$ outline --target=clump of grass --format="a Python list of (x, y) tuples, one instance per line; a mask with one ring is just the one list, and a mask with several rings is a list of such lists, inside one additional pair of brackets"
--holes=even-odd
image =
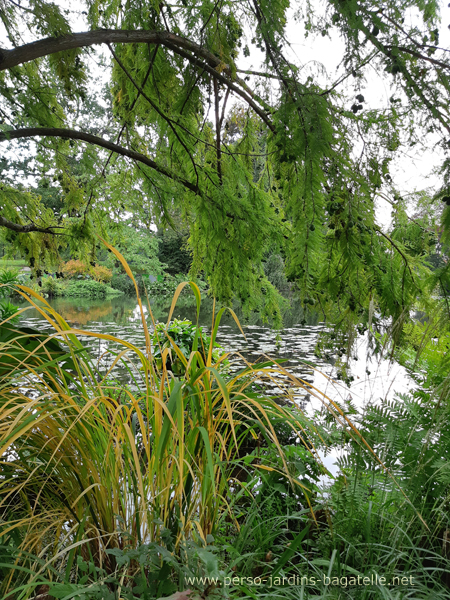
[[(222, 354), (215, 363), (214, 343), (224, 308), (214, 318), (207, 348), (199, 327), (189, 357), (173, 342), (160, 352), (160, 369), (153, 358), (151, 339), (141, 298), (135, 285), (146, 342), (145, 349), (106, 334), (73, 329), (36, 292), (22, 285), (16, 289), (53, 327), (50, 336), (0, 323), (9, 333), (0, 344), (0, 451), (2, 472), (0, 490), (0, 543), (12, 564), (2, 563), (2, 591), (26, 599), (43, 585), (70, 585), (79, 578), (87, 585), (102, 579), (115, 594), (142, 574), (138, 560), (118, 561), (117, 554), (162, 542), (169, 531), (172, 551), (175, 555), (186, 541), (194, 540), (206, 546), (210, 535), (215, 533), (219, 517), (226, 512), (237, 484), (234, 475), (240, 463), (248, 469), (248, 448), (254, 448), (263, 440), (277, 451), (277, 466), (265, 463), (264, 454), (251, 462), (255, 470), (280, 473), (287, 485), (302, 491), (306, 507), (311, 503), (312, 490), (292, 471), (277, 435), (276, 423), (282, 423), (304, 439), (315, 459), (313, 439), (317, 433), (299, 413), (255, 392), (252, 384), (262, 376), (273, 377), (273, 363), (246, 366), (238, 373), (226, 379), (219, 372), (228, 355)], [(79, 334), (113, 342), (120, 348), (107, 372), (101, 374), (78, 338)], [(138, 391), (134, 392), (110, 378), (112, 369), (120, 361), (126, 366)], [(177, 377), (168, 369), (170, 352), (176, 355), (181, 366)], [(201, 290), (191, 282), (199, 315)], [(185, 284), (178, 286), (168, 318), (169, 323), (178, 297)], [(122, 263), (129, 276), (134, 279), (121, 254), (110, 248)], [(87, 573), (80, 571), (82, 564), (90, 565)]]

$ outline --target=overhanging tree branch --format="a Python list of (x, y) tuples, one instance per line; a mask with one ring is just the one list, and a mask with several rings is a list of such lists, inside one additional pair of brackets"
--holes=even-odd
[(86, 142), (112, 151), (123, 156), (125, 156), (150, 167), (156, 171), (177, 182), (196, 194), (201, 195), (200, 190), (198, 186), (186, 180), (179, 177), (169, 169), (158, 164), (154, 161), (141, 153), (129, 149), (99, 137), (83, 132), (69, 129), (40, 127), (38, 128), (24, 128), (0, 133), (0, 142), (32, 137), (53, 137), (78, 140)]
[(125, 43), (139, 43), (162, 44), (171, 43), (196, 53), (215, 66), (220, 60), (197, 44), (179, 36), (163, 31), (150, 31), (142, 30), (136, 31), (99, 29), (93, 31), (73, 33), (58, 37), (51, 37), (40, 40), (11, 49), (0, 49), (0, 70), (5, 70), (39, 58), (60, 52), (78, 48), (87, 47), (98, 44)]
[(245, 100), (262, 119), (270, 129), (274, 130), (274, 127), (263, 108), (255, 102), (256, 97), (245, 82), (232, 73), (232, 68), (214, 54), (198, 44), (181, 36), (166, 31), (126, 30), (101, 30), (74, 33), (59, 37), (47, 38), (9, 50), (0, 48), (0, 71), (10, 69), (23, 63), (32, 61), (52, 54), (77, 48), (81, 48), (99, 44), (136, 43), (158, 44), (165, 46), (197, 66), (204, 69), (216, 79), (223, 83)]
[(4, 227), (18, 233), (28, 233), (33, 232), (48, 233), (54, 235), (58, 234), (53, 229), (63, 229), (63, 227), (59, 226), (40, 227), (34, 224), (22, 225), (11, 221), (0, 215), (0, 227)]

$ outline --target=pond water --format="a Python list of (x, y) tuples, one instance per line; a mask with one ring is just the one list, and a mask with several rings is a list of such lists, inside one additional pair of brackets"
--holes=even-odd
[[(288, 362), (283, 365), (292, 373), (335, 399), (345, 400), (351, 396), (355, 404), (361, 407), (369, 401), (389, 397), (396, 391), (406, 392), (413, 384), (405, 369), (384, 359), (367, 359), (367, 334), (357, 339), (351, 370), (354, 380), (350, 388), (341, 382), (327, 380), (335, 378), (334, 360), (326, 361), (315, 356), (314, 352), (319, 334), (325, 329), (324, 323), (319, 322), (317, 315), (304, 313), (300, 305), (294, 301), (291, 308), (284, 313), (284, 328), (279, 334), (280, 339), (277, 343), (277, 332), (260, 322), (257, 314), (245, 322), (240, 313), (236, 311), (245, 334), (245, 339), (227, 310), (221, 320), (217, 340), (228, 352), (240, 351), (251, 363), (262, 359), (264, 354), (274, 359), (285, 358)], [(140, 347), (145, 346), (145, 337), (138, 304), (134, 297), (121, 296), (103, 300), (92, 300), (80, 298), (57, 298), (48, 300), (49, 304), (74, 328), (112, 335)], [(196, 321), (196, 307), (192, 295), (181, 295), (175, 308), (174, 317)], [(153, 316), (156, 321), (166, 322), (172, 298), (161, 297), (150, 300)], [(22, 323), (40, 330), (51, 330), (50, 326), (36, 309), (30, 308), (21, 317)], [(89, 347), (92, 355), (98, 359), (110, 347), (115, 348), (113, 344), (80, 334), (80, 339)], [(207, 298), (203, 298), (201, 306), (199, 324), (209, 332), (212, 324), (213, 302)], [(305, 407), (309, 397), (302, 389), (293, 396)], [(149, 318), (149, 311), (144, 302), (144, 311)], [(276, 384), (272, 384), (273, 390), (276, 394)], [(150, 317), (148, 326), (152, 329)]]
[[(321, 405), (320, 392), (342, 405), (349, 400), (362, 412), (367, 403), (391, 398), (395, 392), (407, 392), (414, 387), (414, 383), (404, 368), (385, 359), (367, 359), (367, 334), (358, 337), (350, 369), (354, 379), (351, 388), (335, 379), (336, 371), (333, 358), (328, 362), (315, 356), (314, 351), (320, 333), (326, 326), (318, 320), (317, 315), (305, 314), (299, 303), (293, 302), (291, 307), (284, 315), (284, 327), (277, 343), (277, 332), (260, 322), (256, 314), (245, 322), (237, 312), (245, 334), (244, 339), (229, 311), (224, 312), (216, 341), (228, 351), (241, 353), (250, 362), (263, 361), (265, 355), (273, 359), (288, 359), (283, 365), (289, 372), (313, 386), (312, 390), (290, 388), (288, 376), (282, 376), (271, 382), (265, 382), (267, 393), (279, 395), (288, 388), (290, 398), (308, 414)], [(135, 298), (122, 296), (114, 298), (99, 300), (59, 298), (48, 300), (52, 307), (74, 328), (112, 335), (140, 347), (145, 346), (145, 337), (139, 307)], [(78, 337), (90, 349), (91, 355), (97, 359), (102, 370), (110, 367), (112, 357), (105, 352), (116, 347), (114, 343), (82, 335)], [(192, 295), (182, 295), (178, 300), (173, 317), (196, 321), (196, 307)], [(21, 318), (22, 324), (41, 330), (50, 332), (50, 326), (36, 309), (27, 309)], [(153, 316), (156, 321), (166, 322), (172, 298), (163, 297), (150, 300)], [(199, 323), (209, 332), (212, 328), (213, 302), (207, 298), (202, 300)], [(126, 370), (120, 366), (115, 368), (115, 375), (124, 381), (130, 378)], [(329, 457), (323, 461), (329, 469), (334, 471), (333, 463), (336, 457)], [(237, 370), (243, 367), (243, 361), (238, 359), (232, 362), (231, 369)], [(143, 307), (151, 330), (148, 307)]]

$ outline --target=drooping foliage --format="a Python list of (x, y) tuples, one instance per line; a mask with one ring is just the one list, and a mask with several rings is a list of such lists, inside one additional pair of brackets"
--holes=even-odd
[[(434, 222), (413, 224), (392, 182), (394, 160), (406, 145), (418, 145), (430, 134), (446, 149), (450, 129), (448, 101), (450, 63), (446, 49), (439, 46), (439, 7), (437, 1), (422, 3), (394, 0), (384, 3), (329, 0), (324, 9), (292, 0), (267, 0), (165, 3), (158, 0), (99, 3), (87, 0), (81, 15), (50, 2), (32, 1), (22, 7), (7, 1), (0, 14), (7, 37), (0, 50), (0, 140), (3, 144), (0, 224), (5, 239), (28, 256), (32, 267), (51, 261), (66, 245), (83, 257), (95, 252), (95, 229), (108, 237), (108, 227), (132, 213), (136, 226), (170, 225), (175, 211), (189, 230), (189, 245), (193, 256), (192, 275), (203, 270), (215, 295), (226, 302), (239, 297), (247, 311), (258, 310), (279, 322), (279, 294), (267, 278), (262, 265), (268, 250), (282, 255), (288, 277), (301, 291), (304, 301), (351, 324), (376, 305), (381, 313), (401, 320), (419, 296), (430, 291), (425, 254), (435, 251)], [(291, 58), (288, 21), (297, 20), (296, 30), (306, 37), (339, 36), (346, 44), (336, 80)], [(392, 95), (385, 107), (373, 107), (360, 91), (351, 102), (346, 91), (349, 80), (356, 91), (363, 89), (368, 72), (375, 69)], [(393, 203), (394, 228), (387, 233), (376, 222), (374, 201), (381, 192)], [(264, 54), (261, 72), (240, 68), (253, 46)], [(444, 163), (442, 197), (447, 198), (448, 165)]]

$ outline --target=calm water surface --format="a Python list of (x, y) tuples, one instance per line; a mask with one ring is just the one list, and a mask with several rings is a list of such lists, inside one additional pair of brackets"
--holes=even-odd
[[(350, 388), (339, 382), (330, 381), (337, 375), (332, 361), (328, 362), (315, 356), (314, 351), (319, 334), (326, 326), (314, 315), (304, 315), (301, 305), (294, 303), (284, 316), (284, 328), (280, 333), (281, 341), (277, 341), (277, 332), (262, 324), (256, 315), (246, 323), (238, 313), (246, 337), (241, 334), (232, 316), (226, 311), (221, 319), (217, 340), (228, 352), (239, 352), (252, 363), (263, 359), (265, 354), (274, 359), (288, 359), (283, 365), (294, 375), (336, 400), (343, 402), (351, 398), (353, 403), (361, 408), (369, 402), (392, 396), (395, 391), (406, 392), (414, 385), (404, 368), (385, 360), (367, 359), (367, 336), (360, 336), (357, 341), (357, 348), (350, 368), (355, 379)], [(73, 328), (111, 335), (141, 347), (146, 344), (139, 307), (135, 298), (121, 296), (117, 298), (97, 300), (66, 298), (50, 299), (49, 303)], [(114, 350), (119, 347), (111, 342), (81, 335), (80, 340), (88, 347), (103, 369), (108, 368), (113, 358), (104, 353), (108, 350)], [(196, 321), (196, 307), (192, 295), (181, 295), (175, 308), (174, 317)], [(166, 322), (172, 298), (151, 299), (152, 313), (156, 321)], [(35, 308), (24, 312), (22, 323), (38, 329), (50, 331), (51, 327)], [(304, 390), (291, 389), (290, 394), (300, 406), (308, 411), (318, 406), (318, 401)], [(200, 325), (209, 332), (212, 328), (213, 302), (207, 298), (202, 300), (200, 315)], [(287, 375), (267, 384), (269, 393), (278, 394), (290, 386)], [(123, 379), (129, 376), (121, 366), (115, 368), (115, 375)], [(235, 370), (242, 368), (243, 362), (238, 359), (232, 366)], [(144, 306), (149, 328), (152, 329), (148, 307)]]

